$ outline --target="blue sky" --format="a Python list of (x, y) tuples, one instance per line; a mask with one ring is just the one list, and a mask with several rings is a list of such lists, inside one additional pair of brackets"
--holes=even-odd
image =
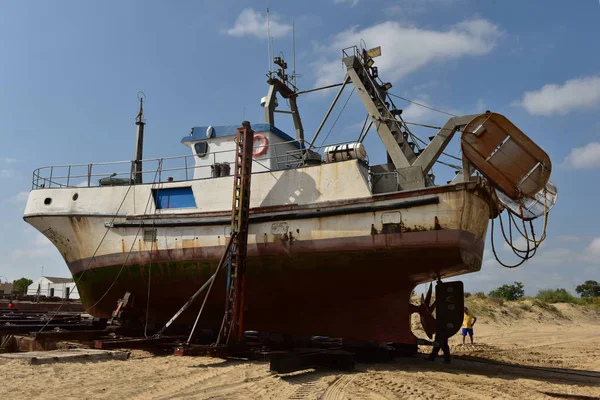
[[(259, 101), (266, 93), (267, 46), (265, 22), (266, 1), (38, 1), (0, 1), (0, 226), (0, 279), (37, 278), (43, 265), (45, 275), (67, 276), (68, 271), (56, 249), (21, 219), (34, 168), (45, 165), (127, 160), (132, 158), (135, 138), (136, 92), (142, 89), (146, 95), (146, 157), (183, 155), (187, 149), (178, 142), (192, 126), (236, 124), (246, 118), (255, 123), (264, 121)], [(292, 65), (291, 23), (296, 24), (298, 84), (303, 89), (342, 80), (341, 48), (364, 40), (368, 47), (382, 46), (383, 56), (377, 59), (381, 76), (394, 84), (392, 92), (460, 115), (488, 110), (503, 113), (550, 154), (554, 168), (552, 178), (559, 188), (559, 202), (549, 217), (548, 238), (536, 258), (515, 270), (503, 269), (487, 250), (482, 272), (463, 277), (468, 291), (485, 291), (515, 280), (524, 282), (528, 295), (542, 288), (564, 287), (570, 290), (587, 279), (600, 279), (600, 220), (595, 199), (599, 197), (600, 145), (600, 57), (600, 5), (597, 0), (557, 1), (544, 0), (488, 2), (469, 0), (334, 0), (294, 2), (271, 0), (271, 29), (277, 54), (281, 50)], [(328, 141), (348, 141), (357, 138), (365, 113), (355, 94), (329, 136)], [(311, 138), (336, 90), (300, 98), (299, 103), (307, 136)], [(443, 124), (446, 116), (399, 101), (407, 121)], [(365, 142), (372, 162), (382, 161), (380, 145), (372, 133)], [(291, 123), (280, 117), (277, 126), (291, 133)], [(444, 182), (448, 173), (436, 166), (437, 182)], [(434, 132), (414, 129), (424, 139)], [(508, 252), (498, 243), (500, 255), (508, 257)]]

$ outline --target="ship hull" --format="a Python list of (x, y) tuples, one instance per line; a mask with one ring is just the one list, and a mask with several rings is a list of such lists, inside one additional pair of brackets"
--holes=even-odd
[[(375, 196), (371, 194), (361, 165), (353, 161), (303, 169), (253, 175), (248, 247), (244, 320), (246, 329), (296, 335), (323, 335), (350, 339), (415, 344), (416, 340), (410, 329), (410, 294), (417, 284), (480, 270), (489, 213), (488, 193), (474, 182)], [(190, 182), (199, 205), (202, 195), (214, 197), (202, 203), (204, 210), (146, 210), (143, 206), (153, 189), (151, 185), (133, 185), (134, 194), (124, 187), (49, 189), (32, 191), (24, 219), (50, 239), (62, 254), (77, 284), (83, 304), (92, 315), (105, 318), (110, 316), (118, 300), (128, 291), (134, 296), (128, 318), (143, 325), (162, 326), (216, 270), (228, 239), (229, 211), (209, 189), (211, 184), (229, 187), (231, 180), (221, 178)], [(211, 290), (199, 327), (218, 331), (224, 314), (225, 277), (222, 273)], [(193, 321), (201, 303), (200, 299), (176, 322), (186, 325)], [(76, 191), (79, 199), (89, 199), (89, 204), (71, 202)], [(54, 198), (49, 208), (43, 206), (46, 196)], [(314, 193), (307, 191), (307, 182), (314, 182)], [(68, 210), (60, 208), (63, 202), (72, 205)], [(269, 179), (275, 182), (265, 191)]]
[[(360, 340), (372, 340), (414, 344), (414, 338), (406, 322), (411, 292), (416, 284), (430, 280), (439, 274), (444, 277), (466, 273), (479, 269), (483, 241), (466, 232), (445, 230), (381, 235), (328, 240), (324, 243), (305, 243), (299, 241), (288, 244), (260, 245), (250, 249), (247, 263), (245, 313), (245, 327), (250, 330), (286, 333), (296, 335), (321, 335)], [(215, 271), (222, 248), (200, 250), (209, 257), (198, 260), (194, 255), (201, 249), (191, 249), (155, 253), (153, 262), (143, 264), (135, 263), (139, 256), (132, 253), (130, 265), (116, 264), (108, 257), (97, 260), (110, 265), (74, 273), (82, 300), (92, 315), (108, 318), (118, 299), (127, 291), (134, 295), (135, 306), (128, 317), (141, 323), (145, 322), (145, 311), (149, 310), (148, 320), (152, 325), (167, 321)], [(224, 272), (217, 280), (209, 296), (200, 324), (203, 329), (218, 329), (223, 318), (225, 291), (225, 276)], [(191, 323), (202, 301), (198, 300), (196, 305), (180, 317), (179, 323)], [(329, 249), (325, 252), (318, 250), (325, 247)]]

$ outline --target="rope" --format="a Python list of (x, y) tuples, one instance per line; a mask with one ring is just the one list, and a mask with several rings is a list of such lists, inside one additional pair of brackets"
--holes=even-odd
[(393, 94), (388, 92), (388, 95), (391, 96), (395, 97), (415, 105), (440, 113), (444, 114), (449, 116), (456, 117), (457, 115), (441, 110), (431, 107), (403, 97)]
[[(441, 154), (461, 162), (463, 161), (462, 159), (456, 156), (443, 152)], [(418, 137), (419, 136), (413, 135), (411, 132), (411, 137), (416, 140), (427, 146), (427, 143)], [(413, 124), (415, 123), (406, 122), (405, 123), (409, 124)], [(459, 167), (459, 169), (462, 169), (462, 167)], [(439, 161), (435, 161), (438, 162), (443, 163)], [(441, 127), (440, 130), (442, 129)]]
[[(95, 259), (97, 253), (105, 239), (112, 225), (117, 217), (131, 189), (132, 185), (130, 185), (127, 190), (117, 210), (113, 216), (100, 241), (83, 271), (76, 281), (74, 282), (76, 288), (85, 273), (89, 268), (91, 264)], [(49, 318), (45, 325), (37, 332), (40, 333), (48, 326), (53, 319), (60, 311), (68, 299), (64, 298), (57, 310), (54, 313), (51, 318)]]
[[(136, 232), (128, 252), (127, 251), (127, 256), (123, 262), (123, 264), (117, 275), (108, 288), (100, 298), (91, 306), (87, 308), (84, 312), (88, 313), (87, 312), (98, 305), (111, 290), (117, 281), (118, 281), (121, 274), (125, 268), (133, 250), (133, 248), (142, 228), (144, 225), (144, 221), (141, 221)], [(150, 194), (146, 203), (146, 207), (144, 209), (144, 215), (150, 203), (150, 199), (152, 199), (152, 190), (150, 190)]]
[[(157, 235), (153, 234), (153, 239), (151, 244), (150, 255), (150, 264), (148, 270), (148, 279), (147, 302), (145, 319), (144, 330), (144, 337), (148, 338), (147, 332), (149, 311), (150, 300), (151, 286), (151, 272), (153, 265), (154, 248), (154, 244), (156, 241), (156, 236)], [(153, 215), (154, 217), (152, 223), (152, 227), (154, 234), (156, 231), (155, 226), (156, 213), (157, 209), (155, 206)], [(152, 194), (152, 190), (154, 190), (154, 186), (156, 182), (156, 175), (150, 189), (150, 193)], [(159, 165), (159, 168), (162, 167), (162, 161)], [(158, 194), (159, 189), (156, 189)]]
[(461, 170), (462, 168), (462, 167), (457, 165), (448, 163), (438, 160), (435, 162), (452, 168), (453, 168), (457, 170)]
[[(145, 321), (144, 331), (144, 335), (147, 339), (148, 338), (147, 331), (148, 321), (149, 309), (150, 299), (151, 279), (152, 260), (152, 256), (151, 254), (151, 259), (150, 266), (148, 272), (148, 282), (147, 299), (147, 303)], [(152, 251), (151, 249), (151, 253), (152, 255)]]
[(369, 115), (368, 113), (363, 124), (361, 131), (357, 140), (357, 142), (362, 142), (361, 139), (365, 130), (365, 128), (369, 119)]
[[(520, 216), (523, 226), (523, 231), (520, 230), (512, 210), (508, 209), (509, 221), (509, 229), (507, 238), (501, 213), (497, 214), (500, 222), (501, 231), (505, 241), (513, 252), (521, 261), (512, 265), (507, 264), (500, 260), (495, 248), (495, 242), (494, 238), (495, 228), (495, 218), (492, 219), (491, 244), (494, 256), (497, 262), (504, 267), (509, 268), (516, 268), (535, 256), (540, 246), (546, 237), (549, 208), (547, 202), (547, 190), (544, 188), (544, 216), (542, 234), (538, 240), (536, 237), (533, 221), (529, 221), (531, 233), (531, 239), (525, 223), (525, 218), (523, 214), (523, 208), (521, 199), (519, 199), (519, 206)], [(517, 248), (513, 243), (513, 233), (512, 231), (513, 223), (519, 233), (526, 241), (527, 248), (525, 250)], [(490, 196), (490, 208), (492, 205), (492, 199)], [(533, 242), (533, 246), (529, 245)]]
[[(196, 329), (197, 325), (202, 314), (206, 303), (209, 296), (214, 283), (217, 279), (218, 274), (222, 268), (219, 264), (216, 271), (215, 270), (214, 278), (211, 282), (208, 288), (202, 304), (197, 315), (196, 319), (189, 336), (186, 344), (189, 345), (192, 339)], [(226, 257), (228, 257), (229, 261), (226, 259), (224, 263), (231, 262), (231, 249), (229, 249)]]
[(373, 121), (371, 120), (368, 125), (365, 131), (364, 132), (359, 138), (358, 142), (361, 143), (365, 140), (367, 135), (371, 128), (373, 124)]
[(330, 134), (341, 116), (347, 105), (355, 90), (354, 86), (351, 92), (335, 120), (328, 132), (324, 140), (322, 141), (321, 146), (322, 147)]
[[(135, 245), (137, 239), (143, 225), (143, 221), (141, 221), (136, 232), (136, 234), (125, 259), (117, 275), (109, 287), (99, 299), (91, 306), (87, 308), (84, 312), (86, 313), (100, 303), (104, 298), (110, 291), (112, 289), (119, 278), (126, 265)], [(151, 199), (152, 199), (152, 189), (150, 191), (147, 202), (143, 213), (145, 214)], [(157, 169), (152, 186), (156, 183), (156, 178), (158, 174), (159, 169)]]

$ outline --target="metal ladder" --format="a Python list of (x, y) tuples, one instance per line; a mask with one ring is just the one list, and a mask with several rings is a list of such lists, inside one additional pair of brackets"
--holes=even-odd
[(217, 343), (223, 343), (228, 344), (232, 335), (235, 342), (241, 342), (244, 331), (243, 326), (245, 278), (250, 200), (250, 193), (253, 144), (253, 132), (248, 121), (244, 121), (241, 128), (237, 129), (235, 163), (231, 226), (231, 234), (234, 235), (231, 251), (231, 261), (228, 269), (225, 313), (221, 332)]
[(353, 83), (360, 97), (376, 128), (378, 133), (388, 152), (388, 162), (393, 162), (397, 169), (408, 167), (417, 159), (413, 148), (414, 146), (407, 133), (402, 131), (395, 117), (396, 110), (391, 111), (386, 103), (387, 91), (386, 86), (378, 83), (375, 75), (370, 70), (366, 62), (372, 59), (363, 50), (362, 54), (355, 48), (354, 55), (346, 56), (343, 60), (347, 68), (347, 76)]

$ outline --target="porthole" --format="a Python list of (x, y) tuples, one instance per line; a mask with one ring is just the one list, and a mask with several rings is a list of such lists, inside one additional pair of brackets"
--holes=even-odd
[(76, 201), (78, 198), (78, 193), (74, 193), (76, 194), (73, 194), (72, 199), (74, 201)]
[(208, 143), (206, 142), (196, 142), (194, 146), (197, 156), (201, 158), (205, 156), (207, 156), (206, 155), (208, 151)]
[(48, 197), (49, 198), (45, 198), (44, 203), (46, 205), (50, 205), (52, 203), (52, 199)]

